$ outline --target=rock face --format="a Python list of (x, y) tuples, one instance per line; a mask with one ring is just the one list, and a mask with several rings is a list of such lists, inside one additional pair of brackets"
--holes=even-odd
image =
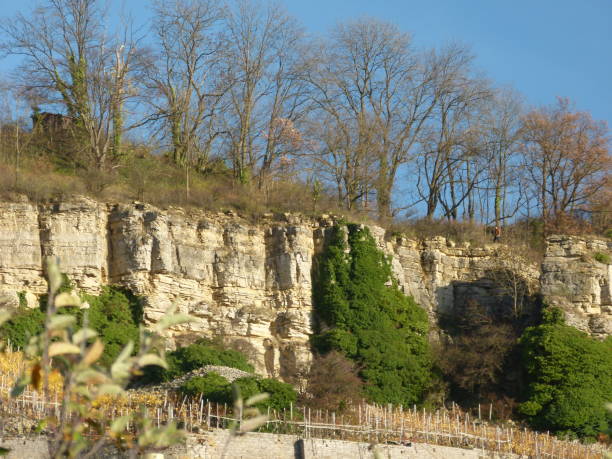
[(542, 265), (541, 286), (542, 292), (547, 302), (562, 308), (565, 312), (566, 320), (568, 324), (594, 335), (603, 338), (612, 334), (612, 266), (609, 262), (612, 251), (612, 242), (567, 236), (550, 236), (547, 241), (546, 256)]
[[(246, 352), (260, 374), (291, 380), (307, 367), (311, 357), (309, 338), (312, 332), (312, 266), (315, 255), (323, 246), (327, 230), (334, 222), (329, 216), (314, 220), (290, 215), (264, 219), (255, 223), (231, 214), (192, 212), (173, 208), (163, 211), (144, 204), (103, 204), (84, 197), (62, 202), (38, 205), (26, 201), (0, 203), (0, 302), (14, 307), (21, 302), (34, 307), (36, 298), (46, 290), (41, 261), (47, 256), (58, 256), (62, 269), (79, 289), (96, 294), (104, 284), (119, 284), (146, 298), (145, 320), (154, 323), (171, 304), (198, 318), (197, 322), (172, 331), (170, 342), (182, 344), (201, 336), (223, 338), (227, 344)], [(493, 308), (500, 304), (500, 298), (516, 297), (517, 286), (528, 292), (538, 288), (538, 269), (525, 263), (500, 245), (482, 248), (458, 247), (443, 238), (435, 238), (422, 242), (396, 237), (386, 238), (383, 228), (370, 227), (381, 248), (391, 254), (394, 271), (402, 288), (435, 318), (439, 313), (450, 312), (466, 299), (474, 299)], [(596, 333), (609, 332), (609, 324), (602, 327), (598, 318), (609, 317), (609, 277), (604, 276), (605, 267), (591, 260), (581, 262), (579, 271), (574, 272), (574, 244), (582, 244), (578, 240), (566, 239), (563, 243), (550, 242), (542, 276), (542, 286), (549, 295), (569, 277), (575, 276), (573, 299), (565, 305), (568, 310), (581, 310), (576, 325)], [(597, 250), (611, 249), (604, 241)]]

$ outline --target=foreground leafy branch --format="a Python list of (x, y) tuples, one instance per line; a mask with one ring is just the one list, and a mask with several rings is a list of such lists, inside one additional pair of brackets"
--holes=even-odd
[[(142, 452), (163, 449), (182, 440), (184, 434), (172, 423), (159, 427), (154, 427), (143, 411), (134, 411), (113, 420), (109, 419), (96, 410), (94, 402), (102, 396), (116, 396), (122, 394), (131, 378), (140, 374), (145, 366), (156, 366), (167, 368), (166, 361), (158, 350), (163, 349), (162, 334), (170, 327), (192, 321), (186, 314), (178, 314), (171, 310), (151, 329), (140, 327), (140, 346), (136, 353), (133, 340), (128, 343), (108, 369), (98, 363), (104, 352), (104, 344), (96, 331), (88, 327), (87, 310), (84, 311), (82, 324), (77, 324), (76, 316), (62, 313), (62, 309), (68, 307), (87, 308), (75, 292), (59, 292), (62, 282), (59, 266), (55, 260), (48, 260), (46, 266), (48, 289), (47, 313), (43, 332), (30, 339), (24, 350), (29, 362), (11, 392), (11, 397), (18, 398), (29, 385), (44, 393), (45, 401), (49, 403), (49, 375), (52, 367), (62, 375), (63, 389), (57, 416), (42, 420), (39, 427), (50, 432), (50, 457), (95, 458), (102, 447), (111, 444), (128, 448), (132, 457)], [(0, 311), (0, 325), (10, 319), (11, 315), (8, 311)]]

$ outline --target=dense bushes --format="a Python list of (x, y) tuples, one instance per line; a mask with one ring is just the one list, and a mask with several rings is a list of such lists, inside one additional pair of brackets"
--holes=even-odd
[(200, 395), (205, 399), (217, 403), (226, 403), (228, 399), (228, 391), (229, 383), (227, 379), (214, 372), (212, 372), (204, 376), (193, 377), (182, 385), (180, 389), (184, 394), (195, 397)]
[(28, 309), (24, 307), (20, 307), (15, 316), (0, 328), (0, 340), (10, 343), (12, 347), (23, 349), (30, 337), (42, 333), (45, 315), (38, 309)]
[(527, 329), (521, 338), (522, 359), (527, 375), (528, 388), (525, 401), (518, 408), (535, 429), (550, 430), (559, 434), (590, 439), (594, 439), (599, 432), (605, 432), (610, 426), (612, 418), (605, 408), (605, 403), (612, 400), (612, 341), (609, 337), (604, 343), (591, 338), (584, 333), (563, 323), (559, 310), (552, 309), (547, 312), (541, 325)]
[[(290, 405), (295, 403), (297, 399), (297, 394), (291, 385), (272, 379), (262, 379), (255, 377), (238, 378), (233, 384), (239, 389), (241, 397), (245, 400), (254, 395), (261, 393), (268, 393), (269, 397), (255, 406), (261, 409), (265, 409), (269, 408), (275, 410), (280, 411), (284, 409), (289, 409)], [(182, 385), (180, 389), (184, 394), (192, 396), (201, 396), (205, 399), (218, 403), (223, 403), (232, 404), (234, 399), (232, 384), (225, 378), (213, 372), (201, 377), (194, 377)]]
[(172, 380), (191, 371), (206, 365), (214, 365), (225, 366), (239, 369), (248, 372), (253, 372), (254, 368), (248, 362), (246, 356), (237, 351), (225, 348), (219, 344), (205, 339), (200, 339), (194, 343), (185, 347), (180, 348), (167, 354), (166, 358), (168, 365), (168, 370), (157, 367), (147, 368), (141, 382), (146, 383), (158, 383)]
[(318, 261), (313, 295), (318, 322), (318, 332), (313, 341), (315, 347), (321, 354), (336, 349), (361, 366), (360, 375), (366, 383), (365, 394), (370, 400), (381, 403), (411, 404), (420, 400), (430, 380), (431, 363), (428, 342), (428, 322), (426, 312), (400, 291), (393, 277), (389, 260), (377, 247), (368, 229), (357, 225), (332, 227), (327, 247)]
[(142, 321), (143, 315), (143, 308), (141, 300), (122, 288), (115, 287), (102, 287), (102, 293), (98, 296), (84, 295), (84, 300), (90, 304), (88, 316), (89, 325), (98, 332), (105, 345), (104, 353), (99, 362), (104, 365), (110, 365), (129, 341), (134, 341), (137, 350), (139, 338), (139, 325)]
[[(142, 305), (141, 300), (122, 288), (111, 286), (105, 286), (99, 295), (82, 295), (84, 301), (89, 304), (89, 308), (85, 309), (69, 308), (61, 308), (60, 313), (76, 315), (78, 325), (83, 323), (85, 311), (87, 311), (87, 319), (89, 327), (95, 329), (99, 334), (102, 341), (105, 345), (104, 352), (100, 360), (100, 364), (107, 365), (113, 362), (127, 342), (131, 340), (138, 346), (139, 334), (139, 325), (142, 321)], [(21, 308), (13, 319), (2, 326), (0, 330), (0, 339), (9, 340), (14, 346), (23, 347), (30, 337), (42, 331), (45, 318), (46, 297), (42, 296), (39, 309), (31, 309)], [(71, 288), (70, 284), (65, 278), (64, 285), (61, 290), (67, 290)]]

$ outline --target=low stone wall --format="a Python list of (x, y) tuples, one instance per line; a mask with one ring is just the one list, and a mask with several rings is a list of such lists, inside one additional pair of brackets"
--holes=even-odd
[[(409, 446), (391, 445), (378, 445), (337, 440), (314, 439), (302, 439), (297, 436), (259, 433), (249, 433), (239, 437), (229, 439), (229, 430), (214, 430), (205, 434), (189, 436), (186, 444), (174, 447), (164, 452), (164, 459), (217, 459), (223, 456), (228, 459), (358, 459), (374, 458), (376, 452), (380, 458), (391, 459), (415, 459), (419, 458), (440, 459), (472, 459), (493, 458), (497, 459), (518, 458), (514, 455), (500, 455), (496, 453), (473, 449), (464, 449), (433, 445), (413, 443)], [(0, 445), (11, 449), (7, 459), (49, 459), (46, 440), (41, 437), (0, 440)], [(108, 451), (97, 456), (101, 459), (121, 459), (124, 455)]]

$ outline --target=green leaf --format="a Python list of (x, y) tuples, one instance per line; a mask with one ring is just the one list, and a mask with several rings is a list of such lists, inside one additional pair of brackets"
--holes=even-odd
[(63, 292), (57, 295), (55, 299), (55, 304), (56, 308), (67, 307), (81, 307), (81, 300), (79, 296), (75, 292), (71, 291), (72, 292)]
[(117, 384), (101, 384), (98, 391), (99, 395), (119, 395), (123, 393), (124, 393), (124, 388)]
[(244, 433), (252, 431), (265, 424), (268, 420), (268, 415), (261, 415), (256, 417), (255, 417), (242, 422), (240, 426), (240, 432)]
[(261, 393), (252, 396), (245, 401), (245, 405), (247, 406), (251, 406), (255, 405), (260, 402), (267, 400), (269, 398), (269, 394), (267, 393)]
[(0, 447), (0, 456), (7, 456), (10, 451), (12, 450), (2, 447)]
[(126, 428), (130, 420), (131, 415), (126, 415), (115, 419), (112, 423), (110, 427), (111, 432), (118, 434), (119, 433), (123, 432)]
[(154, 329), (156, 332), (160, 333), (173, 326), (192, 322), (196, 319), (188, 314), (180, 313), (175, 314), (173, 313), (166, 313), (155, 326)]
[(3, 310), (1, 311), (0, 312), (0, 326), (4, 323), (8, 321), (12, 316), (13, 315), (12, 312), (4, 310)]
[(46, 260), (46, 273), (49, 286), (49, 291), (53, 294), (58, 291), (62, 284), (62, 278), (58, 263), (57, 262), (55, 257), (48, 257)]
[(75, 324), (76, 324), (76, 317), (71, 315), (55, 315), (51, 317), (49, 325), (49, 330), (60, 330), (65, 329)]
[(74, 334), (72, 339), (74, 344), (79, 345), (83, 342), (95, 337), (99, 335), (96, 331), (89, 328), (83, 328), (79, 330)]
[(78, 383), (93, 384), (99, 384), (106, 383), (109, 379), (105, 374), (99, 371), (88, 368), (81, 371), (76, 372), (75, 378)]
[(112, 378), (118, 380), (122, 380), (126, 379), (130, 376), (130, 372), (131, 364), (129, 360), (134, 348), (134, 343), (131, 341), (129, 341), (115, 361), (111, 367), (111, 372)]
[(36, 433), (40, 433), (45, 429), (46, 429), (48, 424), (48, 420), (46, 419), (41, 419), (37, 424), (34, 430), (35, 430)]
[(116, 360), (116, 362), (123, 361), (127, 359), (131, 356), (134, 349), (134, 345), (133, 341), (129, 341), (123, 349), (119, 355)]
[(161, 367), (168, 370), (168, 365), (164, 359), (159, 356), (155, 354), (146, 354), (140, 357), (137, 364), (141, 367), (152, 365)]

